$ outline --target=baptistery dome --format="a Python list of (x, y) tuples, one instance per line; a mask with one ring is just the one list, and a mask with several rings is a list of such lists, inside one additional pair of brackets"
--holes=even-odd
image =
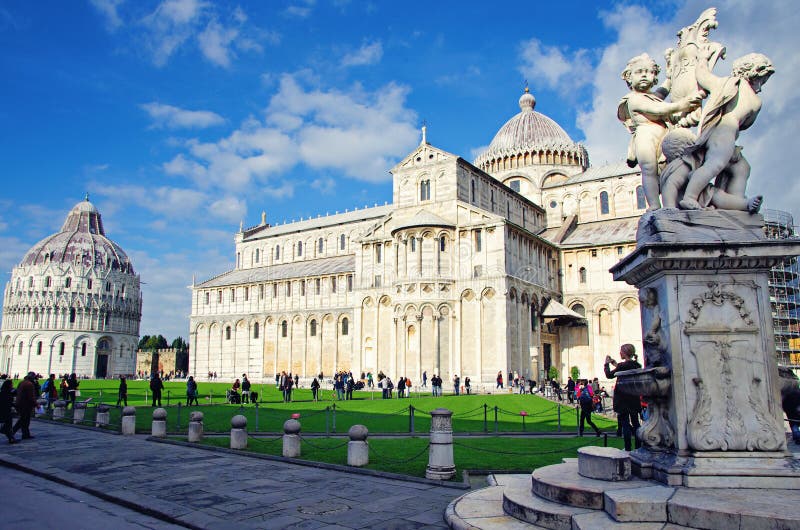
[(41, 240), (30, 249), (14, 269), (5, 289), (0, 348), (0, 373), (20, 374), (33, 371), (43, 374), (75, 373), (80, 376), (99, 377), (133, 374), (135, 370), (135, 356), (141, 317), (141, 302), (140, 279), (123, 249), (106, 236), (100, 213), (87, 197), (70, 210), (60, 231)]
[(519, 100), (520, 112), (507, 121), (496, 134), (486, 151), (476, 158), (474, 165), (489, 173), (532, 165), (547, 164), (575, 166), (582, 168), (588, 167), (588, 154), (583, 146), (573, 141), (565, 131), (552, 119), (534, 110), (536, 102), (535, 98), (527, 88)]

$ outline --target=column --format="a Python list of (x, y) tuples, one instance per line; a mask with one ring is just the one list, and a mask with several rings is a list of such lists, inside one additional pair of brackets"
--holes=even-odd
[(435, 366), (434, 370), (438, 374), (440, 363), (440, 355), (439, 332), (439, 324), (441, 315), (438, 311), (434, 311), (432, 319), (433, 319), (433, 339), (434, 355), (433, 355)]
[[(392, 373), (396, 372), (397, 359), (399, 346), (398, 345), (398, 325), (399, 319), (396, 317), (393, 318), (394, 326), (394, 330), (391, 336), (391, 365)], [(377, 370), (380, 370), (384, 367), (376, 366)], [(377, 372), (375, 375), (377, 376)]]
[(417, 343), (418, 347), (417, 358), (417, 369), (415, 377), (416, 382), (421, 380), (422, 368), (421, 369), (422, 363), (422, 326), (423, 316), (421, 313), (416, 317), (417, 321)]

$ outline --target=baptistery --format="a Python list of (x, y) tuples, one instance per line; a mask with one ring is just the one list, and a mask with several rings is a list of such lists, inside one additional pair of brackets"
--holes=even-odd
[(60, 231), (45, 238), (33, 246), (13, 269), (5, 288), (1, 329), (0, 372), (20, 375), (32, 371), (42, 374), (75, 373), (79, 376), (104, 378), (134, 373), (142, 304), (140, 281), (129, 258), (120, 246), (106, 236), (100, 212), (89, 200), (88, 196), (71, 209)]

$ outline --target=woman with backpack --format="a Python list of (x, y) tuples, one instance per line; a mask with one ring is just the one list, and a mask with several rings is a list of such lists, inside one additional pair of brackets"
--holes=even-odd
[(581, 410), (579, 428), (579, 432), (580, 436), (583, 436), (585, 423), (588, 423), (595, 431), (598, 437), (602, 434), (597, 426), (592, 421), (591, 417), (594, 406), (593, 400), (594, 394), (591, 385), (588, 384), (588, 381), (584, 381), (578, 392), (578, 402)]
[[(615, 385), (612, 404), (613, 409), (617, 414), (623, 437), (626, 452), (631, 450), (631, 437), (635, 438), (635, 448), (641, 448), (641, 442), (635, 435), (640, 425), (638, 416), (641, 410), (640, 396), (628, 396), (617, 390)], [(604, 368), (605, 376), (609, 379), (614, 378), (620, 372), (642, 368), (636, 359), (635, 347), (631, 344), (623, 344), (620, 348), (620, 356), (622, 361), (618, 363), (609, 356), (605, 358)], [(614, 370), (610, 369), (610, 365), (615, 365)]]

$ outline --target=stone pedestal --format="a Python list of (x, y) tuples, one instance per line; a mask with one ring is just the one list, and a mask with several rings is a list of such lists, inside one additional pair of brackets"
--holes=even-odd
[(284, 424), (283, 428), (285, 433), (282, 440), (282, 456), (289, 458), (297, 458), (301, 456), (301, 441), (300, 436), (301, 426), (300, 422), (294, 419), (289, 419)]
[[(645, 368), (656, 370), (648, 374), (637, 371), (618, 374), (617, 391), (643, 395), (656, 406), (638, 433), (646, 446), (631, 455), (633, 472), (645, 478), (652, 477), (666, 484), (694, 487), (758, 488), (768, 487), (800, 489), (800, 475), (786, 449), (776, 363), (768, 271), (789, 256), (800, 255), (800, 240), (766, 240), (761, 216), (729, 211), (681, 211), (669, 209), (645, 214), (638, 225), (637, 250), (611, 269), (614, 277), (640, 288)], [(650, 375), (649, 383), (642, 375)]]
[(98, 405), (96, 413), (95, 423), (96, 427), (105, 426), (110, 423), (110, 410), (108, 405)]
[(166, 421), (167, 415), (167, 411), (163, 408), (158, 408), (153, 411), (153, 418), (151, 430), (151, 435), (155, 437), (166, 437), (167, 433)]
[(456, 470), (454, 462), (453, 449), (452, 411), (442, 408), (431, 411), (431, 424), (430, 439), (429, 462), (426, 469), (426, 478), (438, 480), (449, 480), (455, 476)]
[(136, 411), (134, 407), (130, 406), (123, 407), (122, 414), (121, 431), (123, 435), (135, 435), (135, 427), (136, 421), (135, 417)]
[(247, 421), (246, 417), (242, 415), (235, 415), (231, 421), (230, 444), (230, 449), (247, 449), (247, 433), (246, 429)]
[(60, 419), (64, 418), (66, 406), (66, 401), (62, 400), (58, 400), (54, 402), (53, 419)]
[(86, 409), (86, 403), (82, 402), (76, 402), (73, 409), (73, 423), (76, 424), (82, 423), (84, 421)]
[(190, 421), (188, 425), (188, 441), (191, 442), (196, 443), (201, 441), (203, 437), (203, 413), (198, 411), (193, 411), (190, 415)]
[(368, 434), (367, 428), (363, 425), (354, 425), (348, 430), (348, 435), (350, 439), (348, 443), (347, 462), (348, 466), (361, 467), (366, 466), (369, 462), (369, 448), (367, 440)]

